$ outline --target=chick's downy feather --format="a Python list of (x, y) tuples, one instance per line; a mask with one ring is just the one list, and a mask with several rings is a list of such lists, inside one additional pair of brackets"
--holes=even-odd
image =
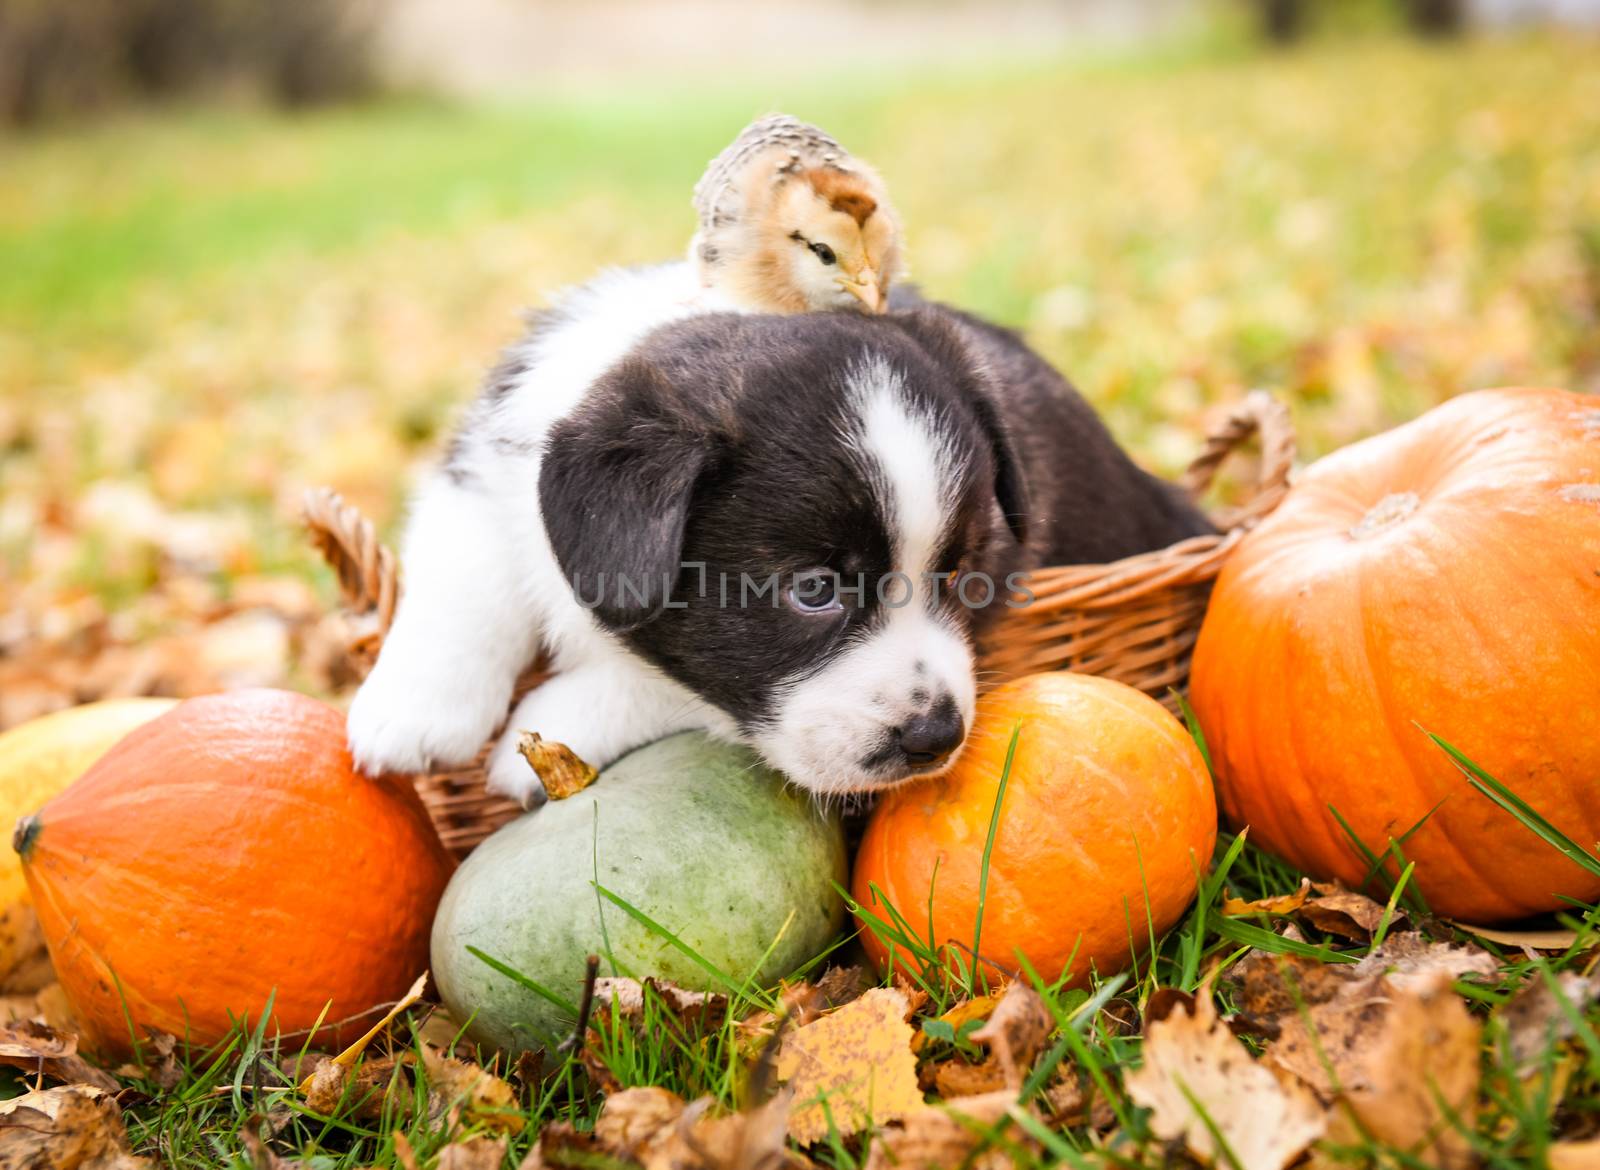
[(885, 310), (890, 283), (901, 274), (900, 227), (881, 178), (820, 129), (786, 115), (772, 115), (751, 124), (712, 162), (693, 192), (700, 226), (690, 249), (704, 286), (716, 288), (736, 304), (755, 311), (788, 312), (829, 309)]

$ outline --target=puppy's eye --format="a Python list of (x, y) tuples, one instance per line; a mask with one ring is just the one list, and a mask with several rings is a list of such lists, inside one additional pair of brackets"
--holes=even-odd
[(818, 568), (795, 574), (786, 596), (787, 603), (797, 612), (808, 614), (830, 613), (843, 609), (839, 598), (837, 576), (830, 570)]
[(823, 243), (811, 243), (809, 246), (811, 250), (825, 266), (830, 266), (836, 264), (837, 258), (833, 250), (827, 245)]

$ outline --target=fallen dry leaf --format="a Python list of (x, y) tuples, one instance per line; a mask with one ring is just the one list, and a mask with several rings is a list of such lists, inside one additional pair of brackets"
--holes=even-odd
[(1196, 994), (1193, 1013), (1180, 1009), (1147, 1026), (1143, 1044), (1143, 1065), (1126, 1076), (1127, 1095), (1136, 1103), (1151, 1109), (1150, 1129), (1164, 1140), (1182, 1140), (1192, 1154), (1205, 1161), (1214, 1161), (1220, 1152), (1213, 1125), (1239, 1162), (1235, 1170), (1282, 1170), (1326, 1131), (1324, 1110), (1307, 1087), (1257, 1062), (1217, 1015), (1208, 988)]
[(158, 1089), (169, 1090), (175, 1087), (183, 1077), (183, 1070), (177, 1053), (177, 1038), (169, 1033), (151, 1030), (139, 1050), (144, 1063), (124, 1065), (117, 1070), (118, 1074), (133, 1079), (143, 1079), (153, 1083)]
[(524, 1119), (517, 1107), (514, 1090), (506, 1081), (473, 1063), (445, 1056), (423, 1044), (421, 1051), (429, 1092), (429, 1115), (433, 1120), (447, 1119), (452, 1130), (458, 1120), (514, 1135), (523, 1129)]
[(1462, 1165), (1469, 1152), (1466, 1140), (1448, 1124), (1451, 1114), (1469, 1119), (1480, 1076), (1478, 1052), (1483, 1030), (1451, 988), (1455, 970), (1477, 970), (1482, 966), (1472, 953), (1438, 943), (1431, 959), (1407, 943), (1400, 949), (1405, 969), (1387, 974), (1385, 961), (1337, 966), (1298, 956), (1253, 952), (1234, 968), (1240, 1008), (1276, 1029), (1262, 1061), (1311, 1087), (1325, 1102), (1339, 1101), (1371, 1135), (1446, 1167)]
[(107, 1093), (115, 1093), (123, 1087), (114, 1077), (77, 1056), (77, 1037), (69, 1033), (61, 1033), (45, 1024), (30, 1020), (20, 1020), (0, 1026), (0, 1063), (59, 1082), (90, 1085)]
[(1020, 1088), (1055, 1027), (1055, 1020), (1043, 1000), (1033, 988), (1019, 980), (1010, 984), (983, 1027), (972, 1031), (971, 1039), (987, 1046), (1000, 1067), (1006, 1084), (1013, 1089)]
[(1587, 1140), (1554, 1142), (1546, 1151), (1549, 1170), (1600, 1170), (1600, 1138)]
[(979, 1064), (972, 1064), (958, 1056), (938, 1063), (931, 1070), (931, 1086), (944, 1100), (988, 1094), (1008, 1087), (1007, 1077), (998, 1060), (991, 1056)]
[(1536, 969), (1512, 997), (1495, 1010), (1494, 1016), (1505, 1028), (1513, 1059), (1519, 1071), (1524, 1072), (1539, 1062), (1548, 1048), (1573, 1037), (1575, 1033), (1570, 1017), (1562, 1006), (1562, 999), (1581, 1016), (1600, 996), (1600, 976), (1564, 972), (1555, 976), (1555, 987)]
[(1299, 888), (1291, 893), (1252, 900), (1245, 900), (1233, 897), (1225, 892), (1221, 908), (1224, 915), (1235, 916), (1262, 913), (1280, 915), (1292, 913), (1305, 903), (1310, 889), (1310, 880), (1303, 877)]
[(971, 1157), (989, 1134), (1001, 1134), (1013, 1126), (1007, 1119), (1018, 1101), (1016, 1092), (1006, 1089), (985, 1094), (957, 1099), (911, 1112), (898, 1123), (887, 1127), (874, 1139), (864, 1170), (947, 1170), (952, 1167), (967, 1166), (990, 1170), (1012, 1163), (1003, 1149), (991, 1148), (975, 1159)]
[(529, 1170), (542, 1166), (592, 1167), (597, 1160), (636, 1164), (644, 1170), (777, 1170), (780, 1166), (800, 1170), (810, 1164), (785, 1146), (787, 1114), (792, 1095), (786, 1090), (757, 1108), (739, 1114), (711, 1116), (709, 1098), (687, 1104), (666, 1089), (643, 1087), (617, 1091), (608, 1095), (591, 1134), (581, 1134), (561, 1125), (547, 1127), (523, 1168)]
[(1403, 987), (1412, 984), (1429, 985), (1435, 975), (1442, 974), (1454, 979), (1473, 974), (1491, 977), (1497, 973), (1499, 965), (1493, 956), (1481, 948), (1468, 944), (1432, 942), (1419, 932), (1407, 932), (1387, 937), (1377, 949), (1349, 969), (1357, 975), (1385, 973), (1396, 987)]
[(835, 1008), (861, 997), (873, 984), (871, 973), (859, 963), (846, 966), (830, 966), (816, 984), (824, 1008)]
[(507, 1138), (478, 1135), (446, 1146), (439, 1152), (434, 1170), (499, 1170), (506, 1158)]
[(319, 1064), (300, 1086), (301, 1093), (308, 1093), (317, 1074), (327, 1063), (348, 1068), (354, 1065), (364, 1051), (389, 1025), (400, 1013), (419, 1002), (425, 990), (428, 976), (425, 970), (416, 980), (404, 996), (398, 1001), (363, 1035), (337, 1055)]
[[(1381, 923), (1387, 907), (1364, 895), (1331, 883), (1315, 883), (1316, 896), (1307, 899), (1300, 909), (1300, 917), (1322, 932), (1360, 942), (1371, 939)], [(1397, 907), (1390, 917), (1391, 925), (1406, 921), (1406, 914)]]
[(356, 1120), (376, 1120), (383, 1117), (387, 1108), (392, 1116), (404, 1117), (409, 1114), (412, 1099), (409, 1081), (396, 1076), (397, 1064), (409, 1058), (407, 1053), (398, 1063), (395, 1057), (382, 1057), (364, 1061), (352, 1067), (327, 1059), (320, 1060), (313, 1074), (300, 1086), (306, 1108), (325, 1116), (341, 1113)]
[(1340, 1097), (1368, 1133), (1379, 1140), (1408, 1151), (1443, 1170), (1469, 1166), (1474, 1162), (1469, 1136), (1475, 1125), (1474, 1107), (1480, 1078), (1479, 1051), (1483, 1030), (1451, 988), (1449, 976), (1440, 974), (1427, 986), (1413, 985), (1397, 992), (1376, 1035), (1355, 1055), (1352, 1080)]
[(20, 901), (4, 908), (0, 913), (0, 996), (23, 996), (35, 994), (56, 979), (37, 916), (31, 904)]
[[(988, 1019), (1005, 993), (1003, 988), (984, 995), (961, 1001), (934, 1019), (947, 1024), (958, 1034), (962, 1027), (973, 1021)], [(919, 1054), (931, 1039), (925, 1031), (918, 1029), (913, 1044), (913, 1051)]]
[(842, 1135), (852, 1134), (924, 1107), (917, 1083), (915, 1059), (912, 1053), (913, 1032), (906, 1019), (911, 1008), (904, 994), (895, 989), (873, 988), (858, 999), (790, 1033), (783, 1042), (777, 1061), (777, 1077), (791, 1086), (797, 1104), (787, 1120), (790, 1135), (804, 1146), (828, 1136), (831, 1124)]
[(0, 1103), (0, 1166), (22, 1170), (153, 1170), (153, 1162), (131, 1153), (119, 1107), (110, 1096), (92, 1087), (73, 1085), (33, 1091)]
[(539, 778), (549, 799), (554, 800), (566, 799), (593, 784), (599, 774), (597, 769), (580, 758), (564, 744), (545, 740), (536, 732), (523, 731), (519, 736), (517, 749)]
[(680, 1015), (693, 1014), (719, 1023), (726, 1009), (727, 997), (719, 993), (696, 991), (683, 988), (669, 981), (648, 979), (643, 982), (627, 977), (601, 977), (595, 980), (595, 1007), (608, 1006), (617, 1016), (634, 1021), (641, 1019), (644, 1013), (647, 987), (665, 1006)]
[(1527, 951), (1565, 951), (1578, 940), (1578, 932), (1565, 928), (1518, 930), (1479, 926), (1451, 919), (1445, 919), (1449, 924), (1459, 930), (1485, 940), (1506, 946), (1514, 946)]

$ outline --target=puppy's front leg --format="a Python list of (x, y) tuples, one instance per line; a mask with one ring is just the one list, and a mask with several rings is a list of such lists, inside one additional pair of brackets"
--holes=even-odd
[(458, 486), (442, 476), (427, 484), (417, 497), (403, 548), (404, 590), (397, 614), (373, 671), (358, 692), (348, 715), (350, 750), (361, 769), (369, 774), (418, 772), (470, 762), (506, 714), (517, 675), (532, 657), (539, 634), (519, 589), (511, 538), (497, 521), (491, 499), (469, 486)]
[(628, 751), (673, 732), (699, 728), (721, 731), (726, 719), (680, 686), (640, 663), (619, 655), (564, 669), (522, 698), (488, 760), (488, 788), (531, 807), (546, 799), (538, 777), (516, 748), (522, 731), (537, 732), (546, 740), (562, 743), (591, 765), (601, 769)]

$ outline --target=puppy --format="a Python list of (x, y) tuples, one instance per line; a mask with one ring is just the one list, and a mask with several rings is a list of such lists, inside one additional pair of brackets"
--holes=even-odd
[(519, 703), (489, 761), (489, 787), (530, 804), (543, 794), (514, 746), (519, 730), (535, 730), (598, 766), (667, 733), (695, 728), (749, 744), (796, 783), (826, 796), (880, 789), (946, 767), (958, 753), (974, 713), (974, 635), (1017, 599), (1020, 572), (1047, 563), (1107, 561), (1211, 529), (1179, 492), (1136, 469), (1070, 387), (1015, 336), (947, 308), (908, 301), (884, 318), (832, 313), (772, 316), (706, 311), (685, 265), (611, 273), (562, 300), (508, 355), (458, 433), (443, 469), (417, 493), (403, 552), (405, 595), (376, 667), (353, 703), (348, 726), (353, 755), (367, 772), (411, 772), (468, 762), (504, 717), (517, 675), (542, 647), (557, 673)]

